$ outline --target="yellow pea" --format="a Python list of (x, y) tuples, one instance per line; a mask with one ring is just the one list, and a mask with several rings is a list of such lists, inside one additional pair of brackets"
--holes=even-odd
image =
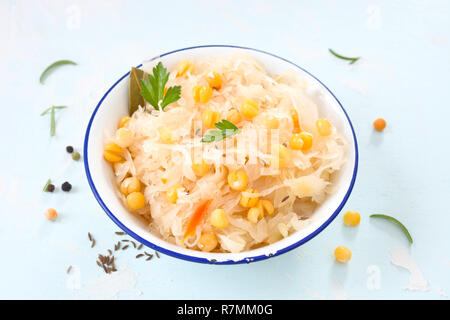
[(313, 142), (313, 138), (312, 134), (311, 134), (307, 132), (302, 132), (301, 131), (300, 136), (303, 141), (303, 145), (301, 149), (301, 150), (305, 151), (310, 149), (312, 146)]
[(203, 158), (193, 162), (192, 167), (192, 169), (195, 175), (199, 177), (201, 177), (207, 174), (209, 170), (209, 165)]
[(316, 126), (320, 135), (323, 136), (327, 136), (331, 134), (331, 130), (332, 128), (330, 123), (327, 119), (323, 118), (316, 120)]
[(278, 160), (278, 164), (279, 168), (283, 168), (287, 166), (289, 163), (291, 158), (291, 154), (289, 150), (284, 145), (280, 144), (272, 147), (272, 154), (276, 155), (278, 152), (278, 158), (275, 159), (275, 165)]
[(259, 191), (250, 188), (248, 189), (246, 189), (242, 194), (240, 200), (240, 205), (243, 207), (248, 208), (255, 207), (258, 203), (259, 197), (257, 196), (250, 196), (246, 194), (257, 194), (258, 192)]
[(386, 126), (386, 122), (383, 118), (379, 118), (375, 120), (373, 124), (375, 129), (378, 131), (383, 131)]
[(244, 170), (239, 170), (235, 171), (231, 171), (228, 175), (227, 180), (229, 185), (231, 189), (238, 191), (240, 191), (244, 190), (248, 183), (248, 178)]
[(50, 208), (45, 212), (45, 216), (48, 220), (52, 221), (56, 220), (58, 215), (56, 210), (52, 208)]
[(233, 123), (234, 124), (238, 124), (242, 119), (242, 117), (238, 110), (233, 109), (229, 111), (227, 118), (227, 120)]
[(228, 226), (228, 219), (226, 214), (224, 210), (222, 209), (216, 209), (211, 213), (210, 220), (211, 225), (217, 228), (224, 228)]
[(125, 196), (131, 193), (140, 191), (141, 187), (141, 185), (139, 179), (135, 177), (131, 177), (124, 179), (123, 182), (122, 181), (120, 188), (121, 191)]
[(360, 221), (361, 218), (359, 213), (355, 211), (346, 211), (344, 215), (344, 224), (348, 226), (355, 226), (359, 225)]
[(115, 136), (117, 144), (125, 148), (130, 146), (133, 142), (133, 136), (132, 132), (128, 128), (124, 127), (117, 129)]
[(274, 207), (271, 201), (269, 200), (263, 199), (265, 200), (261, 200), (261, 203), (263, 208), (267, 214), (272, 215), (274, 211)]
[(249, 99), (244, 101), (241, 107), (241, 114), (245, 117), (251, 119), (255, 117), (258, 113), (259, 109), (258, 103), (254, 101)]
[(260, 216), (261, 218), (262, 212), (261, 214), (261, 209), (257, 207), (252, 207), (254, 208), (250, 208), (248, 212), (247, 217), (248, 220), (253, 223), (257, 223), (259, 218)]
[(125, 126), (131, 119), (129, 116), (124, 116), (126, 117), (121, 118), (119, 122), (118, 128), (121, 128)]
[(278, 129), (280, 124), (278, 119), (275, 117), (271, 115), (265, 115), (263, 118), (263, 122), (265, 127), (270, 130), (273, 129)]
[(105, 145), (104, 154), (104, 158), (109, 162), (115, 163), (124, 160), (123, 155), (124, 149), (117, 144), (113, 142), (110, 142)]
[(299, 133), (295, 133), (297, 134), (292, 135), (289, 141), (290, 147), (294, 150), (301, 150), (304, 144), (303, 139), (302, 139), (300, 134)]
[(210, 87), (215, 89), (220, 90), (221, 86), (222, 86), (223, 80), (222, 76), (218, 73), (213, 71), (208, 74), (206, 79)]
[(193, 88), (193, 97), (196, 102), (205, 103), (209, 101), (212, 96), (212, 88), (208, 86), (197, 86)]
[(183, 76), (187, 73), (192, 73), (194, 69), (194, 65), (192, 61), (188, 59), (185, 59), (180, 62), (177, 67), (177, 72), (176, 76), (178, 77)]
[(175, 204), (177, 202), (178, 196), (178, 189), (184, 188), (180, 185), (178, 184), (170, 187), (166, 192), (166, 194), (167, 200), (171, 203)]
[(213, 250), (217, 247), (218, 243), (218, 241), (216, 235), (212, 232), (204, 232), (200, 237), (199, 242), (199, 246), (201, 250), (205, 252), (209, 252)]
[(129, 194), (126, 199), (128, 205), (131, 210), (137, 210), (143, 208), (145, 205), (145, 196), (140, 192), (133, 192)]
[(206, 109), (202, 114), (202, 122), (205, 127), (209, 128), (213, 128), (215, 123), (217, 123), (220, 119), (220, 113), (213, 111), (210, 109)]
[(352, 255), (350, 249), (344, 246), (338, 246), (335, 250), (334, 252), (336, 261), (340, 262), (341, 263), (346, 263), (351, 259)]

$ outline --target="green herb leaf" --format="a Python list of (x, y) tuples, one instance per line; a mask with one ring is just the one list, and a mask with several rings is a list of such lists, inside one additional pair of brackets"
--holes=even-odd
[(331, 49), (329, 49), (329, 52), (338, 58), (341, 59), (350, 61), (350, 64), (352, 64), (354, 63), (360, 59), (360, 57), (346, 57), (341, 55), (337, 53)]
[(210, 142), (219, 141), (224, 139), (222, 131), (218, 130), (210, 130), (208, 134), (203, 137), (202, 136), (201, 142), (205, 142), (209, 143)]
[(145, 107), (145, 100), (141, 94), (142, 88), (140, 82), (147, 74), (143, 70), (133, 67), (130, 72), (129, 95), (129, 112), (130, 116), (136, 111), (137, 111), (139, 106)]
[(47, 187), (50, 185), (51, 181), (51, 179), (48, 179), (45, 185), (44, 186), (43, 191), (47, 191)]
[(51, 111), (51, 124), (50, 135), (53, 136), (55, 135), (55, 128), (56, 124), (55, 121), (56, 123), (55, 116), (55, 110), (54, 106), (52, 106)]
[(207, 135), (204, 136), (201, 140), (201, 142), (205, 142), (207, 143), (217, 141), (215, 142), (220, 141), (230, 136), (236, 135), (236, 134), (240, 133), (240, 131), (234, 124), (227, 120), (224, 119), (219, 122), (215, 123), (215, 127), (220, 130), (210, 130)]
[[(47, 108), (43, 113), (42, 111), (41, 116), (42, 116), (46, 114), (50, 111), (51, 111), (52, 107)], [(60, 109), (67, 108), (67, 106), (53, 106), (54, 109)]]
[(235, 130), (239, 130), (236, 125), (235, 125), (231, 122), (225, 119), (223, 119), (219, 122), (215, 123), (215, 127), (219, 129), (220, 130), (228, 130), (226, 129)]
[(149, 74), (148, 76), (148, 80), (140, 80), (140, 84), (142, 89), (141, 92), (142, 97), (147, 101), (157, 110), (161, 109), (163, 110), (167, 105), (176, 101), (180, 98), (181, 87), (177, 86), (168, 88), (165, 96), (164, 94), (164, 90), (170, 74), (160, 61), (153, 69), (153, 75)]
[(52, 106), (41, 113), (41, 117), (42, 116), (46, 114), (50, 111), (51, 115), (50, 124), (50, 135), (53, 136), (55, 135), (55, 129), (56, 125), (55, 112), (56, 109), (63, 109), (68, 107), (66, 106)]
[(44, 84), (44, 81), (50, 72), (54, 69), (60, 66), (71, 64), (69, 65), (76, 65), (78, 64), (74, 62), (69, 60), (60, 60), (58, 61), (57, 61), (48, 66), (42, 73), (39, 80), (41, 84)]
[(181, 86), (175, 86), (168, 88), (168, 89), (165, 95), (161, 104), (162, 109), (164, 110), (165, 107), (169, 104), (175, 102), (180, 99), (181, 93)]
[(413, 243), (413, 240), (408, 230), (407, 229), (400, 221), (393, 217), (387, 215), (379, 214), (373, 214), (369, 217), (374, 218), (380, 218), (393, 222), (399, 226), (403, 231), (411, 244)]

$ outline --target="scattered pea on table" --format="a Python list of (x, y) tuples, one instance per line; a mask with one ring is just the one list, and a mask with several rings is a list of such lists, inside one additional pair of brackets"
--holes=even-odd
[(48, 220), (53, 221), (57, 219), (58, 215), (56, 210), (52, 208), (50, 208), (46, 211), (45, 216)]
[(352, 255), (350, 249), (344, 246), (339, 246), (335, 249), (334, 253), (336, 261), (337, 261), (340, 263), (346, 263), (350, 260)]
[(373, 124), (375, 129), (378, 131), (383, 131), (385, 129), (386, 125), (386, 121), (382, 118), (379, 118), (375, 120)]
[(355, 211), (346, 211), (344, 215), (344, 224), (348, 226), (355, 226), (359, 225), (360, 221), (361, 218), (359, 213)]

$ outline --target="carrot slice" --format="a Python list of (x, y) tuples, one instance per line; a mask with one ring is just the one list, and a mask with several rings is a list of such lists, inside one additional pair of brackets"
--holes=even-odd
[(187, 238), (195, 234), (196, 228), (199, 225), (203, 218), (206, 212), (208, 207), (212, 200), (213, 199), (209, 199), (202, 203), (196, 210), (192, 216), (190, 220), (184, 235), (183, 238), (183, 243), (186, 238)]

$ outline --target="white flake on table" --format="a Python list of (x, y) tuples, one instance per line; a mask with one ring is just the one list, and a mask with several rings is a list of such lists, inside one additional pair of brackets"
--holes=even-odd
[(81, 287), (81, 275), (80, 268), (77, 266), (73, 265), (71, 268), (66, 284), (68, 289), (72, 291), (79, 290)]
[(370, 30), (375, 30), (377, 31), (381, 29), (382, 25), (382, 20), (381, 11), (379, 6), (371, 5), (369, 5), (366, 10), (366, 27)]
[(318, 292), (305, 286), (304, 287), (305, 289), (308, 293), (312, 299), (321, 300), (325, 300), (327, 299)]
[(370, 87), (369, 85), (364, 83), (360, 80), (349, 78), (343, 78), (342, 81), (345, 86), (358, 93), (364, 96), (366, 96), (370, 95)]
[(347, 300), (348, 298), (347, 294), (344, 287), (343, 286), (339, 281), (335, 281), (332, 286), (332, 293), (334, 297), (334, 299), (339, 300)]
[(448, 298), (448, 296), (445, 291), (441, 288), (439, 287), (437, 287), (435, 288), (438, 294), (443, 297)]
[(429, 289), (428, 281), (424, 277), (422, 272), (418, 265), (413, 259), (410, 254), (409, 248), (400, 246), (396, 246), (390, 249), (391, 263), (396, 266), (404, 268), (410, 272), (409, 283), (408, 287), (405, 287), (406, 290), (417, 291), (428, 291)]
[(105, 274), (89, 282), (82, 290), (81, 295), (83, 298), (86, 297), (92, 299), (112, 299), (117, 298), (117, 295), (121, 292), (128, 292), (136, 296), (143, 294), (136, 287), (137, 282), (135, 273), (127, 269), (123, 269), (116, 272), (109, 274)]

